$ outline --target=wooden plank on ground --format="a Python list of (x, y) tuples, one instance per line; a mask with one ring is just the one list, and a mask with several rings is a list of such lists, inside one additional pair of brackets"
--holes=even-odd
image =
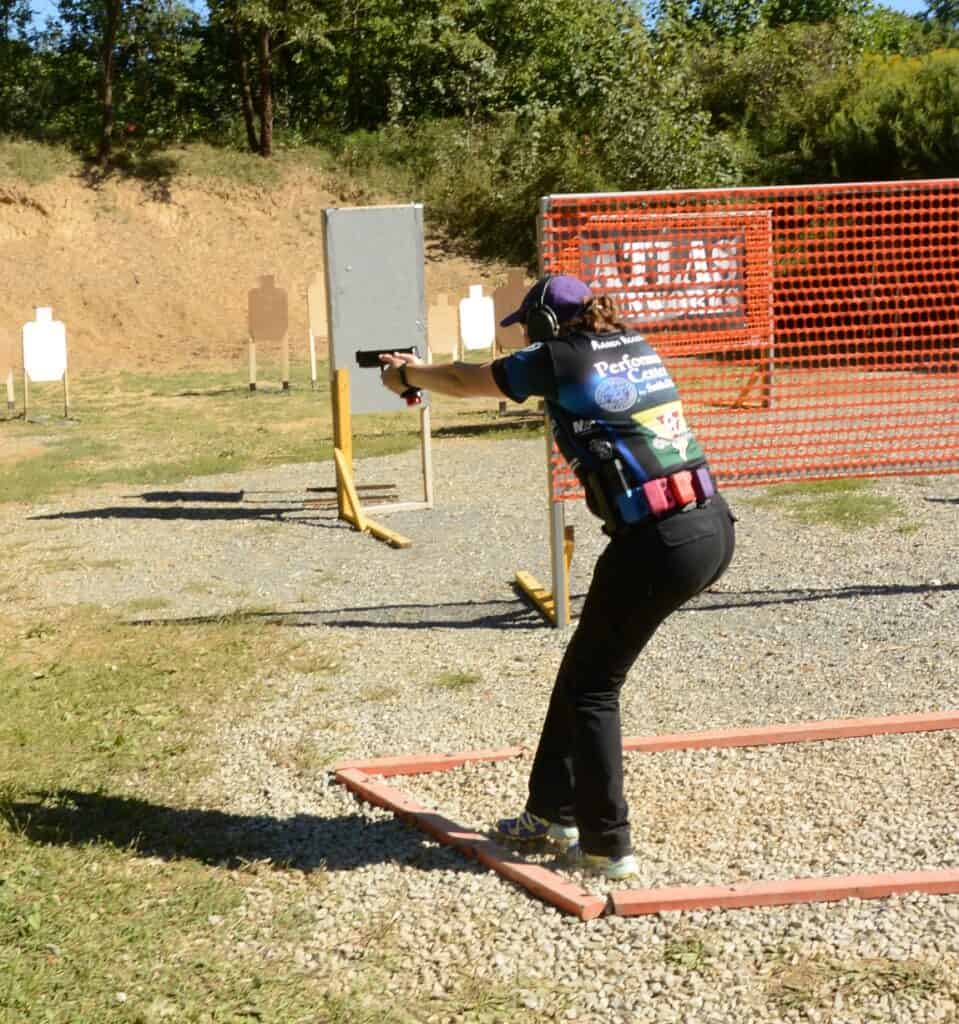
[(524, 571), (518, 571), (514, 577), (517, 585), (547, 620), (555, 625), (556, 619), (555, 602), (552, 594), (548, 591), (530, 574)]

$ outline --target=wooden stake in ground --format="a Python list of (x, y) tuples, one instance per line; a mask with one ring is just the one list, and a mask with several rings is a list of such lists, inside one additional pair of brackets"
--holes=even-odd
[(363, 511), (353, 478), (351, 421), (349, 397), (349, 371), (340, 369), (335, 372), (332, 391), (333, 409), (334, 457), (336, 467), (338, 512), (340, 518), (352, 524), (357, 529), (398, 548), (410, 547), (412, 542), (407, 538), (368, 518)]
[(328, 338), (329, 333), (327, 319), (327, 305), (325, 279), (324, 272), (316, 274), (308, 289), (307, 296), (309, 324), (309, 342), (311, 389), (315, 390), (317, 386), (317, 365), (316, 342), (317, 338)]

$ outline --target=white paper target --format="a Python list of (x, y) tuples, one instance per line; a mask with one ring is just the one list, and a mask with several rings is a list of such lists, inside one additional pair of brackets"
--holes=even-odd
[(63, 322), (52, 320), (52, 308), (40, 307), (35, 310), (36, 319), (23, 325), (22, 336), (24, 371), (31, 382), (52, 382), (62, 380), (67, 369), (66, 329)]
[(495, 326), (494, 303), (492, 297), (483, 296), (482, 285), (471, 285), (468, 297), (461, 300), (459, 304), (459, 315), (460, 337), (465, 350), (491, 349), (495, 339)]

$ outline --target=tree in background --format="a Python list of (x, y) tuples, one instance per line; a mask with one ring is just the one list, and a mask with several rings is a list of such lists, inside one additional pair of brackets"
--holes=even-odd
[(823, 133), (831, 154), (835, 175), (848, 179), (867, 173), (870, 177), (893, 178), (954, 175), (959, 164), (959, 50), (937, 50), (923, 56), (908, 58), (867, 55), (836, 99), (836, 108)]
[(951, 30), (959, 29), (959, 0), (926, 0), (926, 17), (941, 27)]
[(331, 45), (328, 35), (331, 30), (330, 13), (326, 6), (307, 0), (212, 0), (209, 7), (211, 27), (229, 39), (233, 75), (236, 81), (248, 148), (264, 157), (271, 157), (274, 147), (275, 85), (278, 64), (290, 72), (292, 52), (297, 50), (294, 63), (306, 49), (328, 50)]
[(31, 32), (26, 0), (0, 0), (0, 131), (71, 142), (107, 165), (147, 166), (138, 156), (183, 139), (230, 145), (270, 157), (280, 145), (318, 144), (334, 155), (338, 173), (377, 178), (384, 193), (426, 201), (429, 216), (486, 254), (530, 260), (534, 248), (531, 211), (543, 193), (799, 182), (854, 177), (954, 173), (959, 92), (955, 86), (958, 0), (930, 0), (926, 18), (910, 18), (870, 0), (654, 0), (647, 16), (635, 0), (212, 0), (204, 20), (176, 0), (59, 0), (59, 17), (42, 33)]
[(22, 131), (29, 125), (36, 108), (31, 95), (30, 84), (35, 74), (37, 62), (31, 38), (31, 11), (28, 0), (0, 0), (0, 131), (14, 132)]
[(127, 146), (148, 146), (188, 136), (195, 119), (190, 110), (194, 92), (192, 68), (199, 48), (199, 19), (195, 13), (175, 0), (60, 0), (58, 15), (37, 39), (38, 53), (43, 62), (46, 105), (46, 136), (73, 141), (94, 150), (98, 165), (107, 167), (119, 139)]

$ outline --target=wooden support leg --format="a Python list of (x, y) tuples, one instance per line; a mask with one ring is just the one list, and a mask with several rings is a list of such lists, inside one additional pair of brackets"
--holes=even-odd
[(342, 486), (345, 502), (348, 508), (341, 510), (341, 517), (349, 519), (361, 531), (367, 531), (367, 521), (365, 517), (353, 482), (352, 469), (348, 464), (342, 451), (337, 447), (334, 451), (338, 483)]
[(744, 387), (739, 392), (733, 403), (734, 408), (744, 408), (749, 395), (761, 377), (762, 371), (762, 367), (756, 367), (753, 371)]
[(567, 623), (571, 621), (570, 586), (569, 582), (570, 578), (570, 571), (575, 545), (575, 537), (574, 528), (571, 524), (564, 527), (564, 555), (567, 585), (565, 589), (566, 611), (566, 619)]
[[(332, 402), (334, 447), (341, 452), (343, 461), (351, 480), (353, 476), (352, 439), (349, 394), (349, 372), (345, 368), (335, 371), (331, 396)], [(344, 515), (346, 497), (339, 472), (337, 478), (337, 498), (340, 517)]]
[(349, 511), (341, 517), (352, 523), (357, 529), (389, 544), (393, 547), (402, 548), (411, 546), (411, 540), (368, 518), (364, 513), (353, 481), (351, 469), (347, 466), (344, 454), (337, 448), (333, 448), (338, 474), (338, 479), (342, 482)]
[(256, 348), (254, 339), (251, 336), (248, 340), (249, 383), (249, 389), (252, 393), (256, 391), (257, 370), (256, 361)]

